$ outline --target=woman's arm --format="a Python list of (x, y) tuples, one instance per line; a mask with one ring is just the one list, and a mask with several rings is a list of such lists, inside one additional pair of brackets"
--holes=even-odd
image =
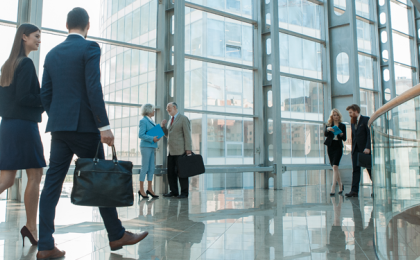
[(347, 140), (346, 131), (346, 126), (342, 123), (341, 122), (339, 127), (342, 132), (342, 134), (338, 135), (339, 140), (345, 141)]
[[(32, 82), (38, 82), (38, 80), (35, 69), (34, 65), (31, 59), (26, 58), (21, 61), (21, 63), (19, 66), (19, 70), (16, 79), (16, 93), (18, 102), (20, 106), (33, 107), (37, 107), (41, 108), (42, 106), (40, 94), (35, 94), (31, 93), (31, 89), (33, 86)], [(39, 84), (37, 87), (39, 88)]]
[(146, 135), (147, 129), (147, 122), (144, 120), (140, 120), (139, 131), (139, 138), (145, 141), (150, 143), (154, 143), (153, 139), (155, 138), (152, 136)]
[(329, 136), (334, 135), (333, 132), (327, 130), (328, 128), (328, 126), (326, 126), (324, 132), (324, 136), (327, 137), (331, 137)]

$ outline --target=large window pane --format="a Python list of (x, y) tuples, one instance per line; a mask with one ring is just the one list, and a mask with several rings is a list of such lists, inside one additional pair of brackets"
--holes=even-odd
[(254, 126), (252, 118), (233, 117), (229, 117), (217, 115), (190, 113), (185, 114), (190, 119), (192, 130), (193, 152), (202, 155), (206, 165), (226, 165), (249, 164), (253, 164), (254, 160)]
[(356, 14), (362, 16), (366, 18), (368, 18), (370, 17), (369, 12), (369, 0), (356, 0)]
[(396, 94), (399, 95), (401, 94), (412, 87), (413, 87), (412, 78), (412, 70), (409, 68), (403, 67), (395, 64), (394, 68), (395, 74)]
[(253, 114), (253, 76), (252, 71), (198, 61), (186, 59), (185, 64), (186, 71), (185, 74), (185, 108), (201, 110), (235, 113), (246, 114)]
[(244, 16), (242, 17), (252, 18), (253, 12), (253, 2), (257, 0), (191, 0), (186, 2), (190, 2), (206, 6), (223, 11), (237, 15)]
[(281, 85), (281, 97), (282, 117), (287, 118), (302, 119), (318, 121), (323, 121), (323, 85), (319, 83), (297, 79), (284, 77), (280, 77)]
[(398, 4), (391, 1), (390, 3), (391, 9), (391, 20), (392, 28), (407, 34), (409, 33), (408, 22), (408, 9)]
[(80, 0), (67, 1), (63, 0), (43, 0), (43, 9), (42, 26), (49, 28), (66, 31), (66, 21), (68, 12), (75, 7), (81, 7), (87, 10), (90, 17), (90, 29), (88, 35), (149, 46), (156, 47), (156, 34), (157, 10), (158, 0), (128, 1), (88, 0), (90, 1)]
[[(2, 20), (6, 20), (10, 21), (15, 22), (17, 21), (18, 11), (18, 0), (2, 0), (0, 3), (1, 8), (0, 9), (0, 19)], [(4, 39), (3, 36), (2, 39)]]
[(358, 55), (359, 65), (359, 83), (361, 88), (365, 88), (372, 89), (374, 88), (373, 73), (373, 59), (369, 57), (361, 55)]
[(313, 37), (317, 38), (321, 38), (321, 19), (323, 19), (323, 10), (321, 6), (313, 3), (307, 0), (278, 0), (279, 10), (279, 27)]
[[(289, 127), (286, 125), (290, 123), (291, 127), (291, 158), (283, 158), (283, 162), (295, 164), (306, 164), (304, 163), (313, 164), (324, 163), (324, 147), (323, 143), (324, 141), (323, 128), (322, 124), (303, 123), (289, 122), (284, 122), (284, 126)], [(287, 137), (285, 135), (282, 142), (287, 145), (288, 141)], [(286, 130), (282, 132), (287, 134), (287, 127)], [(286, 155), (290, 154), (286, 150)]]
[(322, 46), (318, 43), (314, 42), (293, 36), (280, 33), (280, 71), (282, 72), (304, 76), (318, 79), (322, 79), (322, 67), (321, 60), (322, 62), (321, 52)]
[(358, 50), (361, 51), (368, 53), (372, 53), (371, 32), (372, 25), (369, 24), (360, 20), (356, 20), (357, 28), (357, 38)]
[(369, 116), (369, 117), (374, 113), (375, 109), (375, 97), (373, 92), (369, 91), (361, 90), (360, 93), (360, 100), (361, 114), (365, 116)]
[(410, 40), (409, 38), (396, 33), (393, 33), (392, 38), (393, 36), (393, 45), (394, 57), (394, 61), (402, 63), (407, 65), (411, 65), (411, 57), (410, 44)]
[(252, 65), (253, 57), (253, 30), (252, 25), (245, 23), (238, 22), (234, 20), (193, 9), (186, 8), (186, 12), (185, 51), (188, 54), (228, 61), (243, 64)]

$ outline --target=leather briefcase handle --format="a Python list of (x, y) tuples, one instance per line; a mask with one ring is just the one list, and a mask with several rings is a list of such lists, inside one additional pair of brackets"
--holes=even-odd
[[(118, 158), (117, 160), (116, 150), (114, 145), (110, 146), (112, 147), (113, 156), (112, 161), (116, 164), (118, 164)], [(96, 154), (93, 160), (95, 163), (96, 164), (99, 160), (98, 155), (100, 146), (102, 145), (101, 141), (99, 141), (97, 148)]]

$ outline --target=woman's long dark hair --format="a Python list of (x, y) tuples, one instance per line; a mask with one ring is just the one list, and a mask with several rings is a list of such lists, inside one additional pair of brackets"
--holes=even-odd
[(17, 30), (11, 52), (9, 57), (4, 64), (1, 69), (0, 86), (5, 87), (10, 86), (13, 80), (14, 73), (19, 64), (22, 59), (26, 57), (25, 49), (24, 46), (23, 35), (28, 36), (34, 32), (41, 31), (38, 27), (32, 24), (21, 24)]

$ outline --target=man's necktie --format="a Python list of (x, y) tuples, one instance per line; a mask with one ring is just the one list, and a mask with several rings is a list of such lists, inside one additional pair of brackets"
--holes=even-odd
[(172, 126), (172, 125), (174, 121), (174, 117), (172, 117), (170, 126)]

